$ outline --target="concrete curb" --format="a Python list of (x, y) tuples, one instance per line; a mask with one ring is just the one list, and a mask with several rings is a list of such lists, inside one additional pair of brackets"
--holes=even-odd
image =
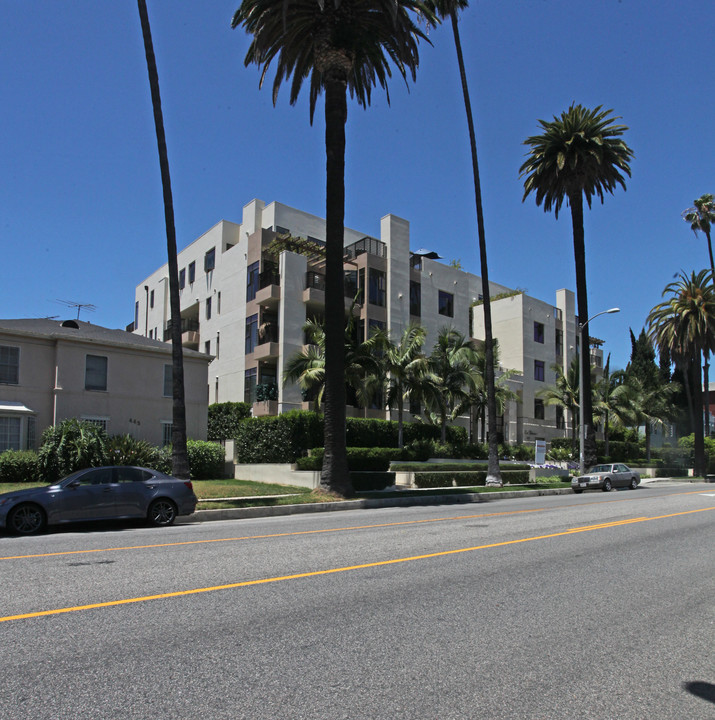
[(329, 503), (320, 503), (207, 510), (198, 510), (194, 514), (177, 518), (177, 523), (200, 522), (218, 520), (260, 518), (323, 512), (390, 507), (421, 506), (430, 505), (484, 503), (498, 500), (551, 495), (572, 494), (570, 487), (549, 489), (530, 490), (487, 493), (475, 493), (415, 496), (382, 499), (376, 498), (351, 500)]

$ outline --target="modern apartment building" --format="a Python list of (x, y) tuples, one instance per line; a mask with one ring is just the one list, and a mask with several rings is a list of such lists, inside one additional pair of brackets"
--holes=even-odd
[[(288, 358), (304, 347), (303, 326), (307, 318), (321, 318), (324, 306), (324, 268), (320, 252), (325, 236), (325, 220), (277, 202), (252, 201), (243, 208), (242, 223), (219, 222), (178, 254), (183, 340), (185, 347), (213, 356), (209, 368), (209, 403), (242, 400), (254, 403), (254, 414), (274, 414), (307, 407), (296, 384), (282, 382)], [(439, 329), (449, 326), (481, 340), (480, 277), (438, 261), (436, 253), (424, 250), (410, 251), (409, 222), (390, 214), (381, 220), (379, 239), (345, 227), (345, 313), (352, 308), (360, 337), (365, 337), (373, 327), (385, 327), (395, 339), (412, 322), (421, 324), (429, 332), (425, 348), (429, 351)], [(542, 418), (534, 418), (536, 390), (550, 379), (552, 362), (568, 362), (574, 351), (573, 293), (563, 290), (557, 295), (557, 308), (522, 295), (496, 302), (494, 335), (501, 341), (501, 364), (521, 373), (511, 381), (523, 400), (512, 404), (505, 413), (503, 431), (506, 440), (517, 442), (563, 434), (550, 407)], [(169, 341), (170, 316), (167, 265), (163, 266), (136, 287), (133, 332), (155, 340)], [(542, 324), (549, 341), (541, 355), (525, 340), (530, 317)], [(276, 252), (275, 239), (288, 236), (304, 240), (302, 252), (286, 249)], [(385, 417), (385, 411), (348, 408), (349, 414)], [(543, 362), (543, 380), (532, 378), (529, 361)], [(490, 282), (491, 296), (511, 293), (507, 287)], [(561, 332), (561, 351), (557, 350), (556, 332)]]
[[(60, 321), (45, 319), (0, 320), (0, 452), (9, 449), (36, 449), (44, 428), (68, 418), (91, 421), (101, 426), (110, 434), (126, 434), (159, 445), (171, 443), (172, 411), (172, 369), (171, 346), (165, 343), (75, 320)], [(187, 435), (195, 439), (207, 439), (207, 401), (206, 390), (207, 368), (211, 358), (202, 353), (187, 351), (184, 360), (186, 401)]]

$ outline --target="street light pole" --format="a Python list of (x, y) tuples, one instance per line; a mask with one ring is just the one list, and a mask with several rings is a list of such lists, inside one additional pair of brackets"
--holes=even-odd
[[(583, 409), (584, 405), (583, 398), (583, 385), (584, 369), (583, 364), (584, 344), (584, 330), (592, 320), (601, 315), (620, 312), (620, 308), (613, 308), (597, 313), (578, 325), (579, 331), (579, 341), (580, 343), (578, 355), (579, 359), (579, 472), (582, 476), (585, 471), (585, 459), (584, 455), (585, 439), (585, 426), (583, 414)], [(590, 372), (590, 361), (588, 371)]]

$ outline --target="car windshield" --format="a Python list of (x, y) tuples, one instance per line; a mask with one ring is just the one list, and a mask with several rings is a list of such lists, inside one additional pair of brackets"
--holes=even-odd
[(609, 464), (603, 464), (601, 465), (597, 465), (592, 467), (589, 472), (594, 473), (604, 473), (611, 472), (613, 466)]

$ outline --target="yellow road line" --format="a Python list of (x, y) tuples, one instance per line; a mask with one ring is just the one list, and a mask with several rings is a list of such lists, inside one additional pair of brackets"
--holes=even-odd
[(356, 570), (386, 566), (414, 561), (453, 555), (570, 535), (576, 533), (619, 527), (630, 524), (674, 517), (715, 510), (715, 507), (704, 508), (653, 517), (644, 517), (580, 527), (561, 532), (537, 536), (413, 556), (316, 571), (232, 583), (214, 586), (117, 600), (0, 617), (0, 622), (4, 622), (41, 617), (156, 600), (175, 598), (218, 591), (266, 584), (345, 572)]
[[(98, 553), (137, 550), (228, 542), (233, 542), (341, 532), (389, 527), (416, 525), (430, 523), (451, 522), (472, 519), (544, 512), (552, 512), (590, 505), (601, 505), (607, 503), (615, 503), (628, 502), (641, 498), (629, 497), (628, 499), (608, 500), (555, 507), (464, 515), (446, 518), (436, 518), (365, 525), (321, 529), (225, 538), (220, 538), (140, 545), (63, 551), (47, 553), (30, 554), (0, 557), (0, 561), (30, 559)], [(703, 493), (707, 490), (680, 492), (645, 499), (654, 499), (676, 495), (686, 495)]]

